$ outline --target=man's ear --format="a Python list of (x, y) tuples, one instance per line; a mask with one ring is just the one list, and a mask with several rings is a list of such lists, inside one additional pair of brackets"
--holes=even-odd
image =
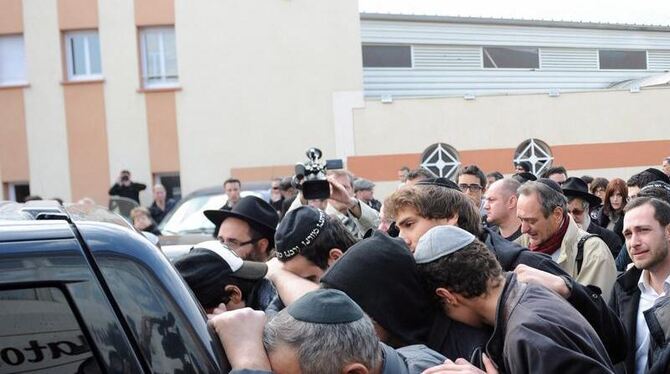
[(341, 373), (344, 374), (365, 374), (369, 373), (369, 370), (363, 364), (357, 363), (352, 363), (347, 365), (342, 369)]
[(510, 208), (514, 207), (516, 211), (516, 206), (518, 201), (518, 197), (515, 195), (513, 194), (508, 198), (507, 203), (508, 208)]
[(455, 305), (459, 303), (458, 299), (455, 294), (448, 290), (448, 289), (440, 287), (435, 290), (435, 294), (439, 297), (442, 302), (448, 305)]
[(230, 299), (230, 302), (234, 304), (238, 304), (243, 301), (243, 296), (241, 291), (237, 286), (229, 284), (224, 287), (225, 292), (227, 293)]
[(331, 248), (333, 249), (330, 249), (328, 257), (328, 266), (332, 266), (332, 264), (340, 258), (343, 254), (343, 253), (340, 249), (336, 248)]
[(270, 251), (269, 244), (269, 240), (266, 238), (261, 238), (263, 239), (259, 239), (258, 242), (257, 242), (261, 249), (261, 252), (266, 253), (267, 253)]
[(557, 223), (560, 223), (560, 221), (564, 214), (564, 212), (563, 208), (559, 207), (555, 207), (552, 213), (552, 215)]

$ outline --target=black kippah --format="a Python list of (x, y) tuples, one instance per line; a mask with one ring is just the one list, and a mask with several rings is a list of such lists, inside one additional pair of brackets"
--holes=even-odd
[(537, 182), (543, 184), (548, 187), (557, 192), (560, 194), (563, 194), (563, 192), (560, 185), (556, 182), (550, 179), (546, 178), (541, 178), (537, 180)]
[(459, 186), (454, 182), (449, 179), (441, 177), (437, 177), (439, 178), (430, 178), (417, 182), (416, 185), (430, 185), (443, 187), (455, 190), (460, 191), (462, 192)]
[(348, 323), (357, 321), (364, 317), (364, 312), (356, 303), (343, 292), (335, 289), (319, 289), (308, 293), (303, 296), (288, 307), (287, 312), (294, 318), (300, 321), (319, 324), (331, 324)]
[(279, 260), (285, 261), (299, 254), (301, 250), (312, 244), (324, 229), (327, 221), (325, 212), (310, 206), (302, 206), (287, 213), (285, 217), (280, 222), (275, 234), (276, 255)]

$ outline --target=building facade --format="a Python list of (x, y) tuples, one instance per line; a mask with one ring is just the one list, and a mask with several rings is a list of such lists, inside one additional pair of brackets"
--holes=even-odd
[[(422, 151), (437, 142), (450, 146), (449, 167), (475, 162), (487, 171), (512, 172), (512, 159), (527, 156), (521, 151), (531, 143), (542, 145), (554, 164), (562, 164), (574, 173), (626, 177), (643, 167), (656, 166), (670, 151), (667, 129), (670, 115), (664, 108), (670, 97), (666, 84), (649, 88), (632, 83), (622, 89), (621, 83), (661, 74), (670, 68), (670, 28), (461, 18), (359, 14), (355, 0), (228, 1), (212, 0), (3, 0), (0, 15), (0, 178), (3, 187), (1, 199), (19, 199), (27, 193), (73, 201), (88, 196), (105, 206), (108, 189), (123, 168), (132, 171), (133, 179), (148, 184), (163, 181), (175, 195), (218, 184), (231, 175), (250, 182), (291, 174), (294, 162), (303, 161), (305, 148), (320, 147), (327, 158), (341, 158), (354, 173), (377, 181), (380, 195), (396, 187), (396, 170), (402, 166), (416, 167), (422, 163)], [(151, 202), (148, 190), (141, 196), (144, 204)]]

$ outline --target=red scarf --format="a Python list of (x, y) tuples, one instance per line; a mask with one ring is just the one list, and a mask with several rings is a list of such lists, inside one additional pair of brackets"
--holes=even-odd
[(563, 222), (559, 229), (548, 239), (544, 242), (538, 245), (533, 246), (529, 246), (530, 251), (539, 252), (551, 255), (557, 250), (561, 247), (562, 241), (564, 236), (567, 231), (569, 223), (569, 217), (565, 216), (563, 219)]

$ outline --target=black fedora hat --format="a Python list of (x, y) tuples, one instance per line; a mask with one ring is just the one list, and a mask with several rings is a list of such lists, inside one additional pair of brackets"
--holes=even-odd
[(221, 209), (217, 210), (208, 210), (204, 211), (204, 215), (213, 223), (218, 227), (226, 218), (231, 217), (242, 219), (258, 230), (270, 234), (273, 238), (279, 219), (279, 217), (276, 211), (269, 203), (262, 199), (255, 196), (246, 196), (238, 201), (238, 203), (230, 210)]
[(593, 206), (601, 204), (601, 199), (599, 197), (588, 192), (588, 187), (586, 183), (581, 179), (577, 177), (568, 177), (561, 187), (564, 195), (568, 197), (575, 197), (583, 199)]

